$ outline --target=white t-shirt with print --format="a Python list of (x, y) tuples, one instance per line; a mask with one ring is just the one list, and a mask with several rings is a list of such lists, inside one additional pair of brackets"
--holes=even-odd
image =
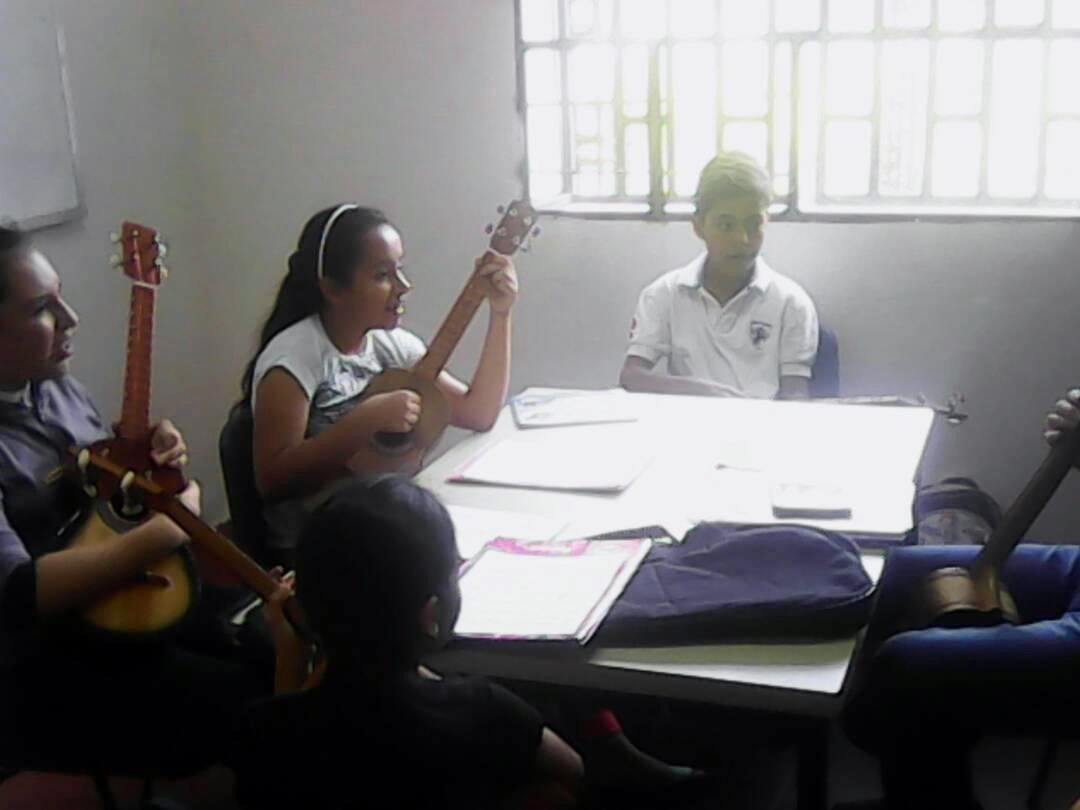
[[(327, 426), (346, 412), (376, 374), (387, 368), (412, 368), (424, 355), (427, 347), (420, 338), (405, 329), (368, 331), (360, 350), (354, 354), (341, 353), (328, 337), (318, 315), (313, 315), (285, 329), (271, 340), (257, 358), (252, 380), (252, 407), (254, 411), (258, 386), (267, 373), (276, 368), (284, 369), (296, 380), (310, 401), (308, 435)], [(302, 527), (316, 499), (301, 497), (264, 503), (264, 515), (269, 531), (268, 543), (275, 547), (295, 547)]]
[(314, 408), (321, 410), (334, 407), (361, 394), (375, 375), (387, 368), (410, 368), (424, 356), (427, 347), (419, 337), (405, 329), (368, 331), (360, 350), (354, 354), (341, 353), (334, 345), (327, 334), (318, 315), (312, 315), (283, 330), (269, 342), (256, 361), (252, 381), (252, 408), (255, 408), (258, 385), (268, 372), (275, 368), (283, 368), (297, 381)]
[(818, 317), (809, 295), (794, 281), (772, 270), (762, 258), (758, 257), (748, 285), (723, 306), (704, 288), (702, 280), (706, 254), (702, 254), (686, 265), (666, 273), (642, 291), (634, 317), (627, 354), (655, 364), (666, 360), (668, 373), (713, 381), (730, 386), (753, 398), (775, 398), (782, 376), (810, 377), (818, 342)]

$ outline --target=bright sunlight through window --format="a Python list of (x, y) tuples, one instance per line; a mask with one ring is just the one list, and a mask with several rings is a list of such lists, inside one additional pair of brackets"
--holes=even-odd
[(538, 206), (587, 213), (661, 216), (688, 212), (699, 169), (719, 150), (741, 150), (760, 160), (773, 176), (779, 215), (1023, 216), (1080, 217), (1080, 0), (518, 0), (521, 85), (526, 126), (529, 193)]

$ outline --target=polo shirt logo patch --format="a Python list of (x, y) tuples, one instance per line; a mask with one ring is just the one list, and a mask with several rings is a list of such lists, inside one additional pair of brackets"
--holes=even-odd
[(750, 326), (750, 336), (753, 346), (759, 347), (767, 341), (771, 334), (772, 325), (761, 321), (751, 321)]

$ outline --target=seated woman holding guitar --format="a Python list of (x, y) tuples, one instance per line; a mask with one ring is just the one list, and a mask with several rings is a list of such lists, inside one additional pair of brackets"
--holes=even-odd
[[(78, 617), (95, 601), (123, 585), (137, 581), (150, 565), (184, 545), (188, 538), (169, 518), (156, 514), (130, 530), (97, 544), (66, 547), (62, 534), (86, 499), (78, 482), (58, 475), (70, 445), (84, 446), (110, 435), (85, 388), (67, 373), (78, 316), (61, 296), (61, 280), (47, 259), (17, 230), (0, 227), (0, 765), (49, 764), (173, 772), (192, 770), (214, 761), (235, 707), (245, 698), (269, 688), (269, 672), (259, 678), (243, 664), (216, 658), (180, 645), (102, 645), (81, 628)], [(187, 462), (183, 436), (165, 419), (152, 428), (150, 444), (154, 464), (180, 468)], [(178, 496), (190, 510), (199, 511), (200, 489), (194, 481)]]
[(387, 369), (410, 369), (425, 357), (426, 347), (417, 336), (400, 327), (404, 297), (412, 287), (404, 275), (402, 237), (381, 211), (345, 204), (318, 212), (305, 225), (261, 337), (260, 348), (244, 375), (243, 388), (254, 416), (254, 463), (257, 485), (265, 501), (270, 544), (287, 559), (287, 549), (294, 547), (306, 508), (302, 499), (353, 473), (418, 471), (426, 446), (422, 441), (395, 452), (377, 441), (382, 434), (407, 434), (423, 425), (425, 410), (447, 405), (450, 424), (482, 431), (491, 428), (506, 397), (510, 360), (510, 312), (517, 294), (516, 271), (508, 258), (490, 250), (477, 260), (471, 287), (488, 297), (491, 315), (478, 366), (468, 386), (445, 371), (433, 370), (435, 391), (421, 395), (407, 387), (372, 394), (368, 384)]

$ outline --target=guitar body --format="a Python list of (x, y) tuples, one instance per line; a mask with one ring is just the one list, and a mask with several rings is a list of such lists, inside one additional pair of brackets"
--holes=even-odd
[[(83, 621), (100, 634), (136, 639), (154, 636), (179, 626), (190, 613), (198, 599), (199, 587), (195, 564), (189, 550), (185, 547), (150, 565), (140, 578), (115, 590), (91, 604), (83, 614)], [(89, 547), (110, 542), (122, 542), (117, 536), (138, 526), (149, 514), (136, 493), (126, 500), (121, 489), (115, 488), (111, 498), (97, 501), (68, 543), (68, 547)], [(154, 481), (166, 492), (175, 494), (183, 490), (185, 482), (181, 473), (176, 469), (151, 467), (149, 438), (136, 440), (117, 437), (91, 445), (90, 452)], [(85, 484), (99, 490), (93, 475), (81, 470)]]
[(401, 455), (418, 450), (424, 454), (438, 441), (450, 422), (450, 405), (446, 397), (433, 381), (411, 370), (399, 369), (387, 369), (374, 377), (365, 390), (361, 402), (375, 395), (402, 390), (411, 390), (421, 397), (421, 409), (420, 420), (412, 430), (406, 433), (380, 433), (375, 436), (372, 443), (375, 449), (387, 455)]
[[(140, 579), (111, 592), (90, 605), (82, 614), (82, 620), (96, 636), (107, 636), (117, 639), (134, 640), (151, 638), (179, 627), (188, 616), (198, 601), (199, 587), (195, 565), (189, 550), (185, 547), (152, 564)], [(117, 515), (111, 504), (95, 504), (69, 542), (68, 548), (88, 548), (107, 543), (124, 542), (117, 536), (139, 525)]]
[(1006, 622), (1018, 624), (1020, 619), (1015, 603), (1010, 593), (999, 583), (991, 582), (989, 578), (975, 576), (969, 569), (961, 567), (949, 567), (932, 572), (925, 582), (925, 598), (931, 625), (949, 628), (976, 627), (992, 627)]
[(1074, 430), (1057, 442), (1003, 517), (987, 542), (969, 566), (943, 568), (931, 573), (924, 582), (915, 614), (930, 624), (951, 628), (992, 626), (1003, 622), (1020, 623), (1020, 617), (1014, 600), (1000, 582), (1000, 573), (1009, 556), (1045, 507), (1072, 467), (1080, 457), (1080, 430)]

